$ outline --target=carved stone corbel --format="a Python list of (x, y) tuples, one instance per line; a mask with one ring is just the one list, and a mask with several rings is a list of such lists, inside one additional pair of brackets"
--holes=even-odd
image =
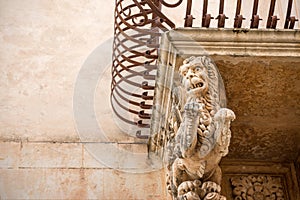
[(235, 114), (229, 109), (225, 108), (226, 104), (224, 86), (220, 75), (217, 68), (208, 56), (200, 56), (187, 58), (180, 67), (178, 71), (180, 79), (179, 83), (174, 83), (172, 87), (170, 102), (170, 111), (167, 117), (167, 127), (162, 136), (163, 140), (161, 143), (155, 145), (162, 145), (164, 154), (163, 155), (166, 167), (167, 181), (167, 188), (173, 199), (178, 200), (184, 199), (189, 200), (217, 200), (226, 198), (220, 194), (221, 188), (221, 170), (218, 164), (223, 156), (227, 155), (231, 136), (230, 127), (231, 121), (235, 119)]

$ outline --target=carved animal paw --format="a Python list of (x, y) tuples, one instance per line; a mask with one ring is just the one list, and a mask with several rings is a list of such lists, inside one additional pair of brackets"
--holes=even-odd
[(213, 192), (220, 193), (221, 189), (220, 185), (217, 184), (217, 183), (210, 181), (206, 181), (208, 182), (204, 182), (202, 186), (202, 189), (206, 190), (206, 192)]
[(228, 120), (233, 121), (236, 117), (233, 111), (229, 109), (225, 108), (221, 108), (216, 114), (215, 116), (215, 120), (220, 120), (222, 119), (226, 121)]
[(201, 200), (199, 196), (194, 192), (191, 191), (179, 197), (180, 200)]
[(181, 183), (178, 188), (178, 194), (181, 195), (182, 195), (190, 191), (193, 191), (197, 188), (195, 187), (199, 187), (201, 184), (202, 183), (198, 180), (194, 180), (196, 181), (186, 181)]
[(205, 197), (204, 200), (226, 200), (226, 198), (218, 193), (214, 192), (210, 192), (212, 193), (208, 193)]
[(199, 180), (196, 180), (192, 181), (186, 181), (181, 183), (178, 188), (178, 194), (180, 195), (184, 195), (190, 192), (193, 192), (199, 196), (202, 196), (204, 192), (204, 191), (201, 187), (201, 181)]

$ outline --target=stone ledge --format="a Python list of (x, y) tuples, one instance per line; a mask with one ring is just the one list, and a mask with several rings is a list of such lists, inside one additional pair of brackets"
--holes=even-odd
[(218, 55), (245, 56), (283, 56), (296, 57), (300, 56), (300, 30), (279, 30), (259, 29), (255, 30), (243, 29), (217, 29), (195, 28), (187, 28), (183, 29), (179, 28), (165, 33), (165, 39), (169, 40), (170, 43), (178, 54), (186, 54), (193, 55), (196, 50), (198, 56), (199, 54)]

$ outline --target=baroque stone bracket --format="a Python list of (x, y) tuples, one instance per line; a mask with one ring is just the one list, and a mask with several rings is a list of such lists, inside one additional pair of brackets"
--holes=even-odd
[(226, 108), (226, 97), (223, 82), (216, 66), (208, 55), (204, 55), (200, 46), (201, 53), (194, 52), (195, 56), (183, 54), (168, 41), (167, 37), (163, 37), (161, 55), (159, 59), (159, 65), (158, 74), (156, 82), (154, 106), (151, 128), (149, 147), (150, 154), (158, 154), (164, 159), (166, 176), (166, 186), (168, 191), (174, 200), (178, 200), (185, 199), (190, 200), (227, 199), (221, 193), (221, 170), (218, 164), (223, 156), (227, 156), (231, 135), (230, 128), (230, 124), (235, 118), (235, 114), (231, 110)]

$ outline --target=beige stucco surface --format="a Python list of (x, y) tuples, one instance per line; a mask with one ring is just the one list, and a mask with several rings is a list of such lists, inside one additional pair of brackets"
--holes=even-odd
[(77, 141), (78, 139), (73, 122), (72, 100), (74, 85), (79, 70), (89, 53), (101, 43), (112, 36), (113, 28), (113, 2), (93, 1), (20, 1), (15, 0), (11, 1), (0, 1), (0, 16), (1, 64), (1, 118), (0, 123), (1, 139), (18, 139), (34, 141)]
[[(98, 151), (93, 154), (85, 147), (85, 142), (100, 142), (94, 137), (80, 137), (77, 131), (73, 110), (74, 91), (78, 76), (82, 67), (89, 57), (92, 63), (94, 58), (88, 56), (113, 36), (113, 19), (114, 1), (80, 0), (53, 0), (30, 0), (26, 1), (14, 0), (10, 1), (0, 0), (0, 58), (1, 62), (0, 71), (1, 75), (0, 84), (0, 199), (151, 199), (155, 198), (163, 199), (164, 193), (162, 185), (163, 174), (159, 171), (143, 173), (135, 173), (134, 166), (130, 162), (144, 162), (146, 158), (128, 161), (124, 158), (119, 162), (115, 160), (115, 169), (108, 167), (95, 158), (99, 153), (108, 157), (119, 157), (107, 151), (105, 144), (99, 143), (93, 143), (103, 151)], [(122, 133), (108, 123), (113, 123), (109, 102), (109, 90), (110, 72), (108, 63), (99, 63), (105, 71), (104, 79), (99, 76), (99, 83), (104, 83), (106, 90), (103, 85), (95, 92), (96, 100), (97, 119), (106, 127), (105, 131), (112, 133), (110, 140), (117, 148), (143, 153), (147, 151), (145, 144), (134, 144), (134, 139)], [(132, 172), (125, 172), (129, 167)], [(103, 118), (110, 119), (103, 122)], [(122, 140), (122, 144), (117, 143)]]

